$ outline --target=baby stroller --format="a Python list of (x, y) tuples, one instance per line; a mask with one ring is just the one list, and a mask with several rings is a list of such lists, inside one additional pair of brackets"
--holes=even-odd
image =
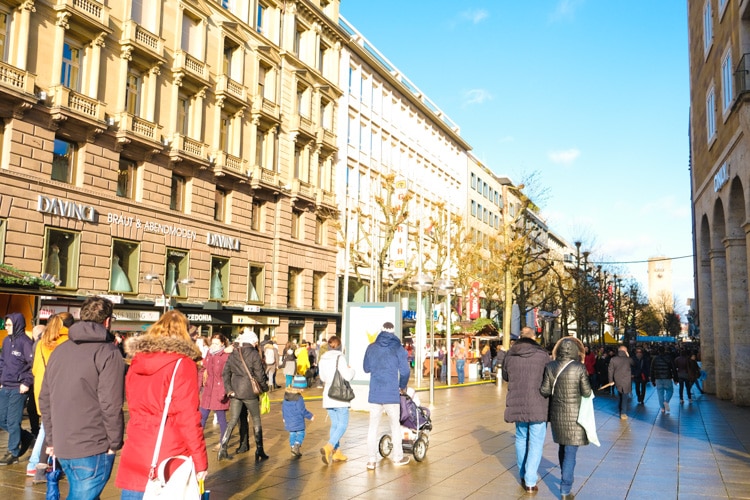
[[(400, 416), (402, 445), (405, 452), (411, 452), (416, 461), (420, 462), (425, 458), (429, 442), (429, 433), (432, 428), (430, 417), (430, 412), (428, 408), (420, 406), (418, 401), (414, 395), (414, 389), (408, 389), (407, 394), (400, 395)], [(382, 457), (388, 457), (392, 451), (393, 447), (392, 437), (388, 434), (386, 434), (381, 437), (379, 444), (379, 451)]]

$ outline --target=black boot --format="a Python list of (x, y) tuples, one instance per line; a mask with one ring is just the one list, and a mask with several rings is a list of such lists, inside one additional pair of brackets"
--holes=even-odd
[(224, 459), (230, 459), (233, 457), (228, 454), (228, 449), (227, 451), (228, 443), (230, 436), (230, 431), (231, 430), (227, 429), (221, 439), (220, 444), (220, 448), (218, 454), (218, 461), (222, 461)]
[(240, 415), (239, 422), (239, 445), (235, 452), (237, 454), (244, 453), (249, 451), (249, 432), (248, 415), (247, 408), (243, 405)]
[(264, 453), (262, 433), (262, 427), (254, 427), (255, 439), (256, 447), (255, 458), (256, 462), (268, 459), (269, 457)]

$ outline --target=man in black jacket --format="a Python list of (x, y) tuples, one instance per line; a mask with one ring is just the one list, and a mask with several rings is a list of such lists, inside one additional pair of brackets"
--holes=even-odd
[(662, 414), (670, 412), (669, 404), (674, 390), (673, 386), (677, 381), (677, 373), (672, 358), (666, 353), (663, 346), (658, 346), (657, 354), (652, 361), (650, 370), (652, 383), (656, 388), (657, 393)]
[(546, 432), (546, 424), (548, 413), (548, 400), (540, 394), (539, 389), (541, 385), (546, 364), (551, 360), (546, 350), (537, 344), (534, 331), (528, 327), (521, 329), (520, 338), (509, 350), (505, 356), (502, 373), (503, 378), (508, 384), (508, 391), (506, 401), (505, 422), (514, 422), (516, 427), (515, 444), (518, 467), (523, 489), (532, 494), (537, 492), (538, 468), (541, 460)]

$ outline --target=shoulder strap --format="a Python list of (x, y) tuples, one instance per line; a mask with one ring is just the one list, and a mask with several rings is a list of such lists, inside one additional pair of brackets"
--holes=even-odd
[(251, 373), (244, 359), (241, 349), (241, 347), (238, 347), (237, 351), (240, 358), (243, 366), (249, 378), (249, 379), (253, 380), (254, 378)]
[(554, 395), (554, 390), (558, 379), (561, 374), (564, 370), (573, 360), (569, 360), (569, 361), (565, 363), (561, 369), (558, 372), (553, 383), (552, 390), (551, 394)]
[(175, 379), (178, 368), (183, 358), (179, 358), (176, 363), (174, 369), (171, 379), (167, 395), (165, 399), (165, 403), (160, 426), (155, 447), (150, 469), (149, 476), (150, 479), (154, 479), (157, 462), (166, 422), (168, 411), (172, 397)]

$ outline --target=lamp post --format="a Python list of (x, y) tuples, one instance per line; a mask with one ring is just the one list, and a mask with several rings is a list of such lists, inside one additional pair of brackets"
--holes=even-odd
[[(454, 283), (449, 279), (440, 279), (435, 282), (434, 286), (435, 294), (436, 296), (441, 293), (446, 296), (446, 305), (447, 309), (446, 313), (447, 317), (450, 315), (450, 302), (449, 298), (451, 293), (455, 287)], [(431, 310), (431, 343), (433, 350), (431, 358), (431, 368), (430, 403), (433, 404), (434, 388), (434, 361), (434, 348), (435, 344), (434, 339), (434, 314)], [(444, 362), (450, 363), (450, 344), (447, 347), (447, 355)], [(447, 376), (450, 377), (449, 363), (446, 368)], [(447, 318), (447, 326), (450, 328), (450, 320)], [(446, 339), (449, 340), (450, 336), (446, 332)], [(437, 302), (437, 297), (435, 297), (435, 302)]]
[[(431, 290), (433, 286), (433, 280), (431, 276), (420, 271), (410, 283), (411, 287), (417, 292), (417, 321), (415, 330), (417, 341), (415, 351), (415, 366), (417, 378), (417, 386), (421, 388), (421, 381), (422, 377), (421, 364), (423, 362), (422, 349), (422, 343), (423, 339), (419, 336), (419, 331), (424, 328), (424, 322), (422, 298), (422, 293)], [(431, 389), (432, 391), (432, 376), (431, 378)]]
[(163, 282), (159, 276), (155, 274), (146, 274), (143, 279), (150, 282), (157, 281), (162, 292), (163, 308), (163, 315), (168, 309), (173, 310), (172, 302), (172, 298), (178, 284), (189, 285), (193, 284), (195, 280), (191, 278), (186, 278), (175, 281), (169, 293), (166, 293)]

